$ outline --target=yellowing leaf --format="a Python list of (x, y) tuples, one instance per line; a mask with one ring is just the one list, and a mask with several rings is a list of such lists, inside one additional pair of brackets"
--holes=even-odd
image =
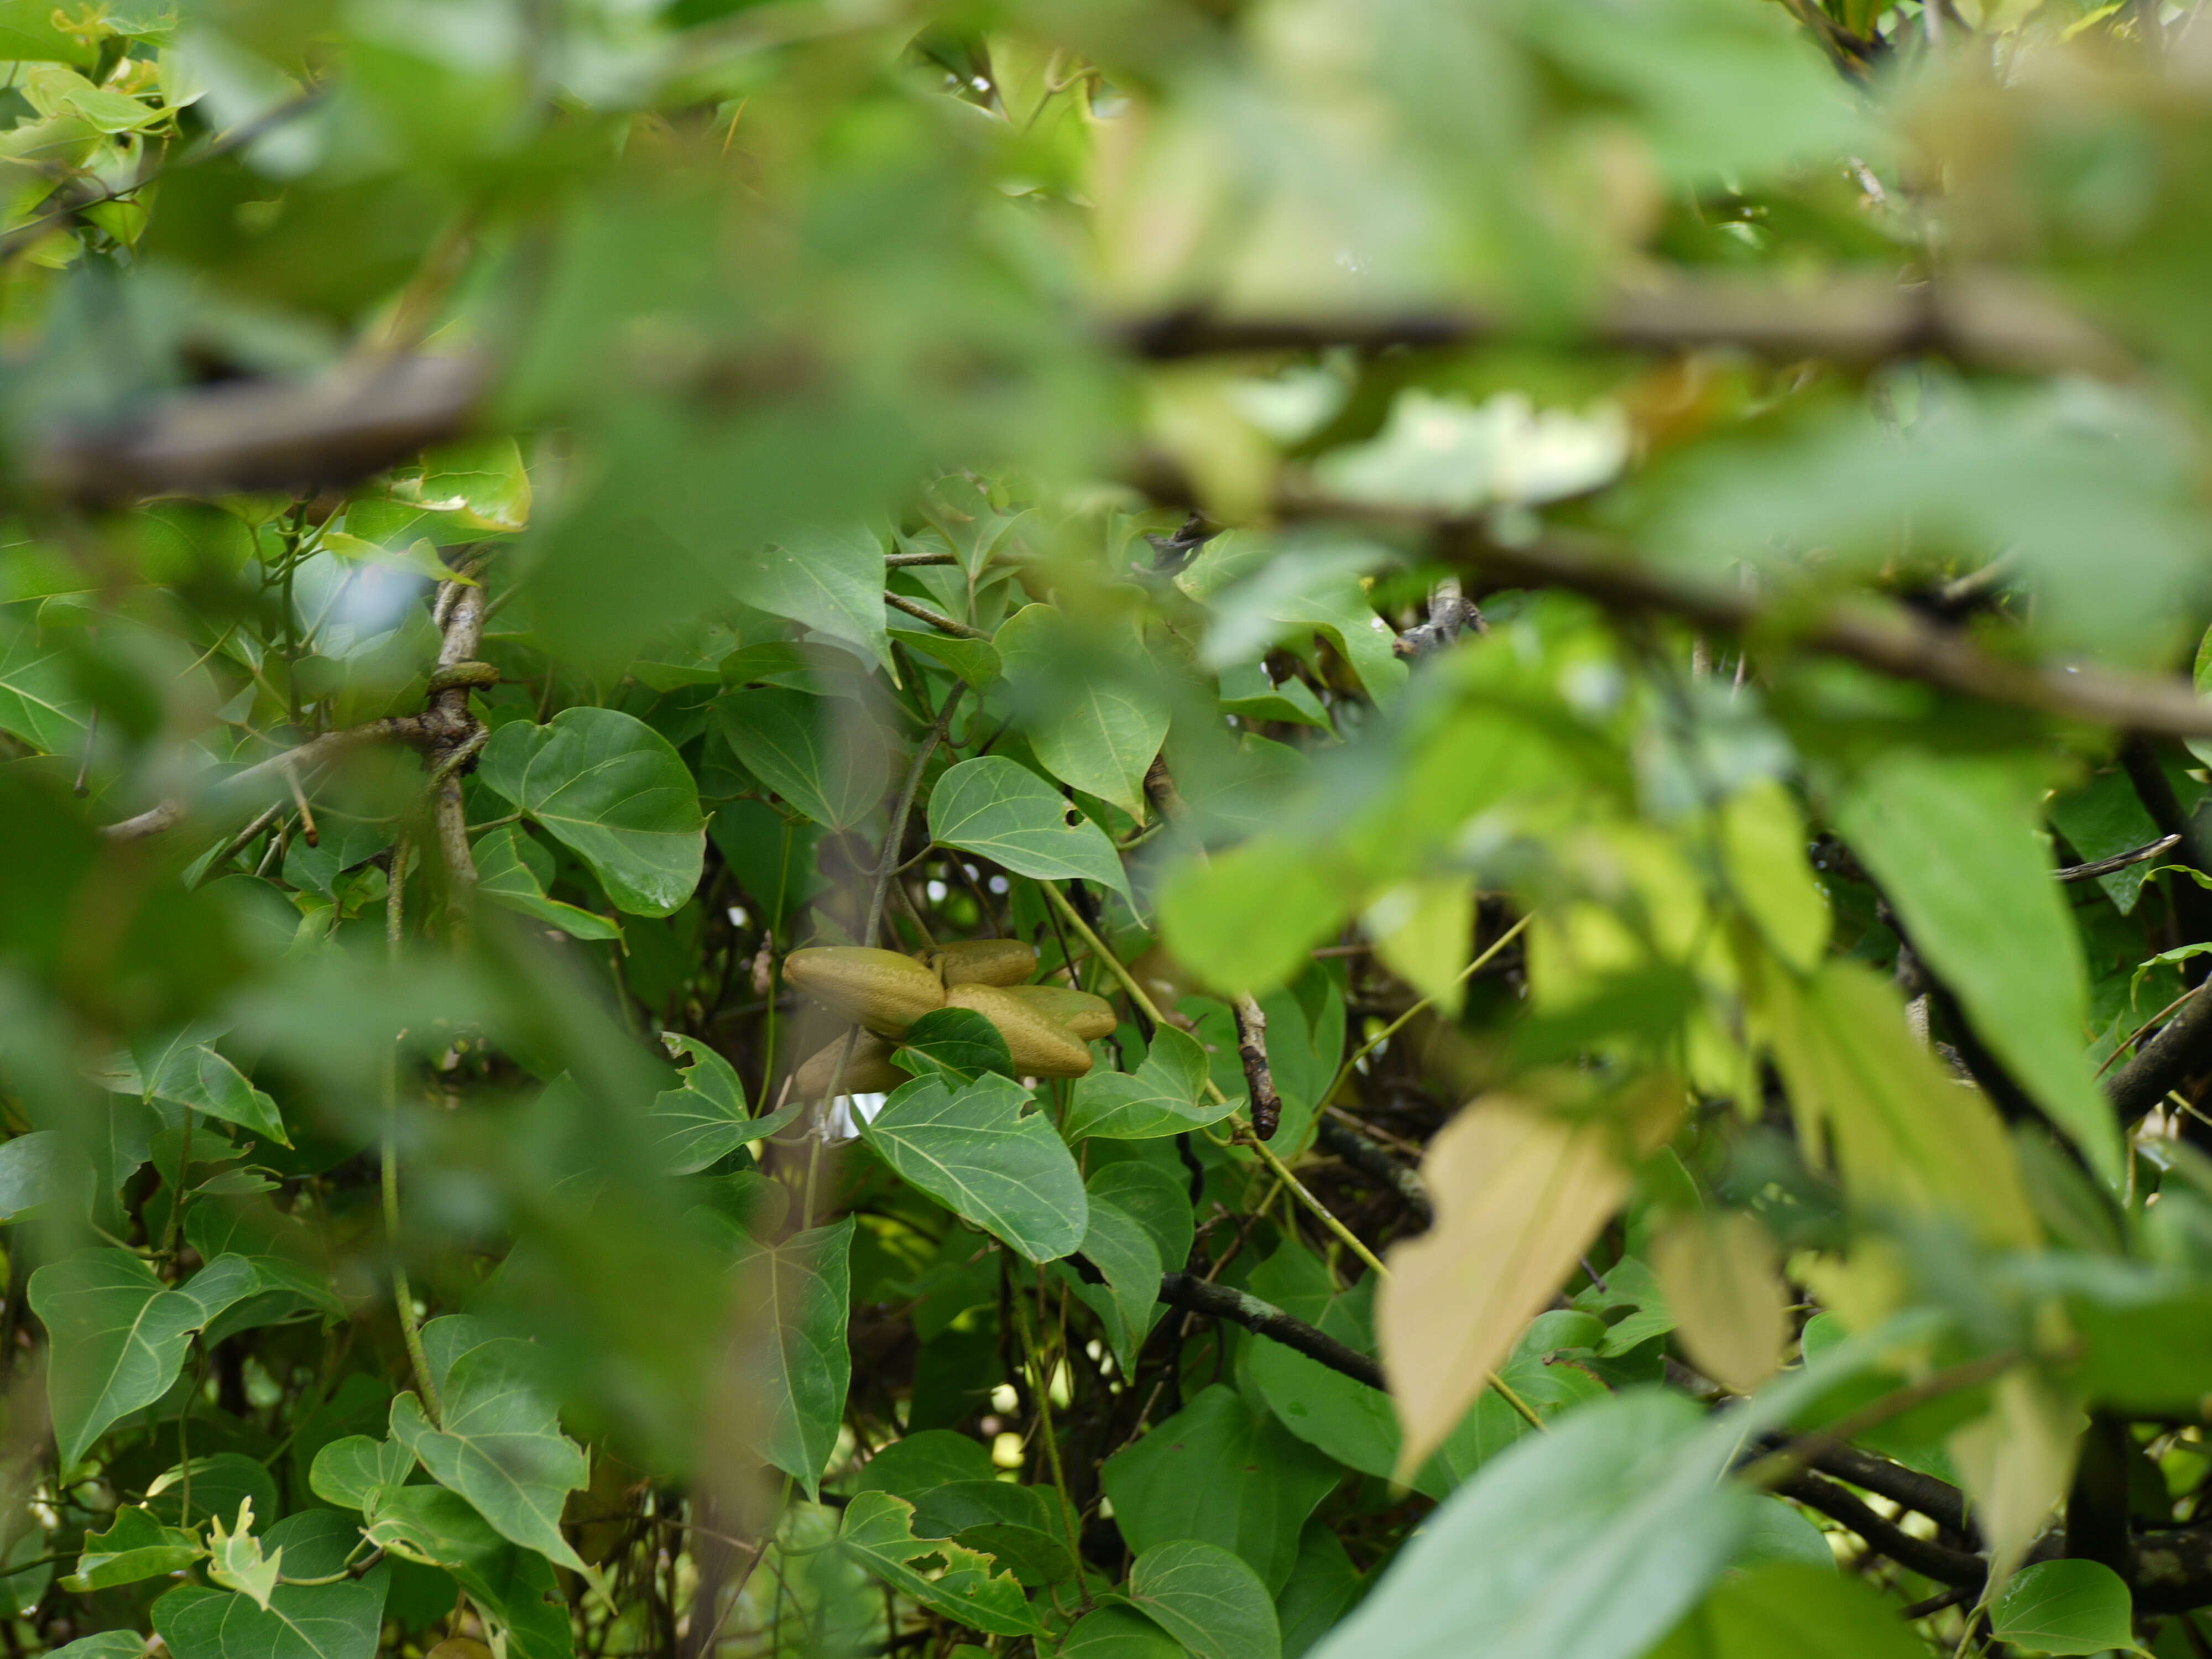
[(1571, 1124), (1515, 1099), (1492, 1097), (1463, 1110), (1431, 1144), (1421, 1170), (1438, 1216), (1432, 1231), (1391, 1251), (1391, 1274), (1377, 1295), (1377, 1324), (1385, 1369), (1404, 1431), (1396, 1477), (1404, 1481), (1443, 1443), (1531, 1318), (1548, 1303), (1627, 1190), (1628, 1180), (1602, 1123)]
[(1708, 1376), (1737, 1393), (1748, 1394), (1780, 1369), (1790, 1335), (1787, 1293), (1777, 1271), (1774, 1243), (1757, 1218), (1742, 1212), (1678, 1216), (1660, 1236), (1650, 1251), (1653, 1271), (1676, 1322), (1675, 1334), (1691, 1361)]
[(249, 1596), (264, 1612), (269, 1610), (270, 1598), (277, 1584), (283, 1552), (281, 1547), (264, 1558), (262, 1540), (252, 1534), (253, 1516), (251, 1498), (240, 1501), (234, 1532), (227, 1533), (219, 1515), (210, 1522), (209, 1576), (218, 1584)]
[(1978, 1091), (1951, 1079), (1908, 1033), (1896, 992), (1860, 963), (1837, 959), (1804, 981), (1780, 969), (1762, 975), (1755, 1001), (1798, 1120), (1800, 1145), (1814, 1148), (1832, 1139), (1844, 1178), (1856, 1196), (1960, 1217), (1987, 1243), (2032, 1246), (2039, 1237), (2012, 1148), (1994, 1111)]
[(1827, 946), (1832, 921), (1827, 896), (1808, 866), (1804, 825), (1786, 789), (1770, 780), (1736, 793), (1719, 810), (1719, 835), (1729, 884), (1771, 949), (1787, 963), (1802, 972), (1813, 970)]
[(1391, 887), (1369, 905), (1362, 923), (1383, 963), (1425, 996), (1433, 999), (1443, 1016), (1456, 1018), (1466, 994), (1460, 976), (1471, 957), (1475, 884), (1469, 877), (1456, 875), (1416, 879)]
[(1952, 1434), (1948, 1443), (1989, 1548), (1988, 1595), (2001, 1590), (2070, 1483), (2083, 1417), (2076, 1407), (2026, 1368), (2014, 1368), (1994, 1383), (1990, 1412)]

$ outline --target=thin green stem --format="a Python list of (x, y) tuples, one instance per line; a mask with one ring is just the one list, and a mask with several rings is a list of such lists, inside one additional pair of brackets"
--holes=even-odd
[[(1316, 1218), (1378, 1276), (1387, 1279), (1390, 1273), (1378, 1256), (1304, 1186), (1268, 1146), (1240, 1124), (1234, 1143), (1247, 1146)], [(1040, 881), (1038, 884), (1053, 904), (1156, 1027), (1168, 1023), (1155, 1003), (1074, 907), (1051, 883)], [(1539, 1430), (1548, 1429), (1538, 1413), (1494, 1370), (1487, 1374), (1487, 1384), (1522, 1419)], [(1526, 917), (1466, 970), (1471, 973), (1527, 925)], [(1226, 1099), (1209, 1076), (1204, 1082), (1205, 1091), (1217, 1104)]]
[[(1433, 994), (1418, 1001), (1386, 1026), (1346, 1060), (1321, 1097), (1323, 1103), (1333, 1102), (1358, 1065), (1436, 1000)], [(1455, 986), (1463, 982), (1491, 961), (1528, 926), (1534, 916), (1524, 916), (1475, 957), (1452, 981)]]
[[(1041, 1428), (1073, 1560), (1081, 1563), (1082, 1556), (1074, 1519), (1075, 1512), (1051, 1413), (1049, 1370), (1044, 1366), (1030, 1322), (1025, 1305), (1018, 1293), (1010, 1297), (1027, 1358), (1039, 1413)], [(1037, 1268), (1040, 1299), (1044, 1295), (1042, 1267)], [(1084, 1599), (1089, 1604), (1087, 1591)]]

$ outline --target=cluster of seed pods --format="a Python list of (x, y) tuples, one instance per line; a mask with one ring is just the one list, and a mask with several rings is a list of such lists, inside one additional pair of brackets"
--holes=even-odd
[(890, 1063), (899, 1038), (924, 1014), (945, 1007), (966, 1008), (984, 1015), (1005, 1039), (1017, 1074), (1036, 1077), (1080, 1077), (1092, 1067), (1088, 1042), (1110, 1035), (1118, 1023), (1110, 1005), (1097, 996), (1066, 987), (1024, 983), (1037, 969), (1035, 951), (1019, 940), (992, 939), (955, 943), (918, 957), (868, 946), (814, 947), (790, 952), (785, 962), (785, 978), (834, 1013), (863, 1028), (847, 1060), (848, 1038), (840, 1037), (810, 1057), (799, 1069), (794, 1085), (802, 1097), (818, 1097), (836, 1087), (842, 1059), (844, 1092), (884, 1092), (908, 1081), (908, 1074)]

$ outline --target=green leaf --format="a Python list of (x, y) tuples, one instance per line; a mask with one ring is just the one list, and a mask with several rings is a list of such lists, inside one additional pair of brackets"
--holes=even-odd
[(967, 1436), (950, 1430), (932, 1429), (903, 1436), (872, 1455), (854, 1478), (857, 1491), (884, 1491), (919, 1504), (925, 1494), (942, 1486), (994, 1480), (998, 1473), (986, 1449)]
[[(238, 1451), (198, 1456), (163, 1472), (146, 1488), (149, 1509), (166, 1523), (190, 1526), (210, 1516), (235, 1514), (240, 1504), (251, 1501), (266, 1513), (275, 1514), (279, 1506), (276, 1479), (263, 1463)], [(189, 1477), (189, 1506), (186, 1503), (187, 1473)]]
[(368, 1539), (402, 1559), (439, 1567), (450, 1573), (495, 1629), (506, 1632), (510, 1652), (523, 1659), (568, 1659), (574, 1650), (573, 1626), (554, 1569), (542, 1554), (505, 1540), (462, 1496), (438, 1486), (392, 1486), (374, 1494), (366, 1531)]
[(1974, 1028), (2009, 1073), (2080, 1147), (2099, 1174), (2117, 1189), (2124, 1176), (2117, 1121), (2084, 1053), (2089, 1039), (2087, 982), (2080, 943), (2039, 836), (2036, 794), (2003, 768), (1898, 750), (1863, 770), (1838, 806), (1837, 824), (1896, 906), (1915, 946), (1960, 1000)]
[(2074, 1656), (2132, 1649), (2135, 1645), (2131, 1599), (2125, 1583), (2108, 1567), (2094, 1561), (2070, 1559), (2044, 1562), (2025, 1568), (2014, 1577), (1990, 1607), (1990, 1633), (1996, 1638), (2033, 1652)]
[(1059, 1650), (1059, 1659), (1186, 1659), (1188, 1650), (1153, 1620), (1133, 1608), (1108, 1605), (1087, 1613), (1071, 1626)]
[(412, 1390), (394, 1398), (390, 1413), (391, 1435), (413, 1454), (438, 1481), (466, 1498), (501, 1536), (581, 1573), (589, 1571), (559, 1531), (566, 1493), (586, 1484), (589, 1470), (583, 1451), (560, 1432), (555, 1404), (540, 1382), (544, 1363), (528, 1341), (496, 1337), (449, 1352), (473, 1333), (456, 1320), (439, 1320), (425, 1328), (422, 1339), (432, 1360), (442, 1412), (441, 1425), (433, 1428)]
[[(2080, 787), (2054, 794), (2046, 806), (2051, 821), (2081, 859), (2092, 862), (2142, 848), (2160, 839), (2160, 835), (2124, 771), (2116, 767), (2097, 774)], [(2122, 915), (2133, 913), (2151, 866), (2143, 861), (2095, 878)], [(2199, 651), (2200, 674), (2205, 659)]]
[(1200, 1391), (1182, 1411), (1104, 1463), (1101, 1477), (1124, 1538), (1139, 1553), (1177, 1539), (1195, 1539), (1235, 1553), (1257, 1574), (1270, 1599), (1287, 1581), (1307, 1518), (1342, 1477), (1340, 1468), (1233, 1389), (1216, 1383)]
[(1103, 830), (1034, 773), (1004, 757), (985, 756), (954, 765), (938, 781), (929, 800), (928, 819), (933, 837), (940, 843), (988, 856), (1011, 872), (1042, 879), (1084, 879), (1101, 883), (1133, 901), (1120, 859)]
[(1728, 1577), (1651, 1655), (1651, 1659), (1928, 1659), (1929, 1650), (1897, 1616), (1897, 1608), (1861, 1582), (1838, 1575), (1832, 1563), (1825, 1567), (1802, 1564), (1772, 1564)]
[(1132, 1603), (1182, 1643), (1194, 1659), (1279, 1659), (1281, 1642), (1274, 1608), (1264, 1586), (1243, 1559), (1202, 1540), (1177, 1540), (1143, 1550), (1132, 1565), (1128, 1592)]
[(1625, 1393), (1565, 1415), (1549, 1434), (1529, 1437), (1492, 1462), (1434, 1512), (1354, 1613), (1314, 1652), (1326, 1659), (1389, 1652), (1396, 1659), (1452, 1659), (1479, 1651), (1487, 1659), (1587, 1659), (1640, 1654), (1673, 1626), (1726, 1566), (1749, 1519), (1753, 1496), (1720, 1480), (1742, 1431), (1726, 1419), (1708, 1424), (1699, 1407), (1681, 1396), (1649, 1389)]
[(29, 1303), (47, 1327), (52, 1341), (47, 1386), (61, 1464), (74, 1464), (111, 1424), (161, 1398), (175, 1382), (193, 1335), (228, 1306), (257, 1288), (254, 1269), (240, 1257), (222, 1257), (209, 1263), (181, 1286), (167, 1288), (144, 1262), (128, 1251), (111, 1247), (86, 1250), (37, 1269), (28, 1281)]
[[(390, 1574), (381, 1564), (360, 1578), (325, 1585), (276, 1587), (265, 1611), (246, 1595), (184, 1585), (161, 1598), (151, 1610), (155, 1629), (177, 1659), (374, 1659)], [(295, 1577), (319, 1577), (344, 1571), (348, 1556), (362, 1542), (359, 1527), (337, 1510), (312, 1510), (287, 1518), (269, 1529), (265, 1542), (285, 1552)]]
[(837, 529), (811, 528), (787, 537), (783, 544), (739, 556), (729, 564), (731, 586), (738, 599), (771, 614), (795, 620), (820, 633), (860, 645), (887, 672), (891, 670), (885, 627), (884, 548), (872, 530), (855, 524)]
[(1327, 710), (1304, 681), (1294, 674), (1277, 685), (1260, 663), (1253, 662), (1224, 668), (1219, 676), (1218, 695), (1220, 711), (1243, 720), (1292, 723), (1328, 730), (1332, 727)]
[(1116, 649), (1104, 630), (1079, 626), (1053, 606), (1030, 604), (1001, 625), (993, 641), (1002, 659), (1033, 750), (1046, 768), (1064, 782), (1110, 802), (1141, 822), (1146, 817), (1143, 780), (1169, 730), (1170, 708), (1158, 690), (1158, 672), (1132, 650)]
[(64, 1589), (81, 1594), (180, 1571), (207, 1553), (195, 1531), (166, 1526), (148, 1509), (139, 1505), (118, 1508), (106, 1533), (86, 1534), (75, 1574), (59, 1581)]
[(717, 699), (714, 710), (726, 739), (744, 765), (803, 817), (832, 830), (848, 830), (874, 811), (890, 783), (890, 756), (878, 727), (856, 703), (787, 689), (772, 688), (733, 693)]
[(664, 917), (679, 908), (696, 887), (702, 866), (705, 828), (693, 779), (672, 744), (641, 720), (611, 708), (580, 707), (565, 709), (544, 726), (518, 720), (498, 728), (483, 752), (478, 777), (562, 840), (587, 864), (618, 909), (637, 915)]
[(889, 629), (889, 638), (945, 665), (977, 692), (987, 691), (1004, 677), (1004, 665), (992, 641), (946, 635), (934, 629), (905, 629), (895, 628)]
[(905, 1500), (882, 1492), (867, 1492), (856, 1496), (845, 1510), (839, 1534), (839, 1547), (891, 1587), (957, 1624), (989, 1633), (1012, 1636), (1033, 1635), (1038, 1628), (1018, 1580), (997, 1570), (992, 1559), (945, 1540), (915, 1538), (912, 1531), (915, 1507)]
[(1027, 1587), (1074, 1582), (1079, 1575), (1067, 1543), (1074, 1529), (1066, 1525), (1066, 1510), (1055, 1493), (1042, 1488), (1023, 1486), (993, 1477), (938, 1486), (916, 1501), (913, 1529), (917, 1538), (949, 1538), (997, 1560)]
[(34, 627), (0, 623), (0, 730), (47, 754), (64, 754), (80, 750), (86, 741), (92, 705), (78, 689), (73, 661), (65, 651), (46, 643), (49, 635)]
[(968, 1008), (940, 1008), (923, 1014), (909, 1026), (890, 1059), (915, 1077), (943, 1073), (955, 1087), (988, 1073), (1012, 1078), (1015, 1069), (1005, 1037), (987, 1016)]
[(851, 1357), (847, 1338), (854, 1219), (848, 1217), (835, 1224), (803, 1232), (774, 1246), (757, 1246), (742, 1251), (734, 1269), (742, 1287), (741, 1328), (763, 1334), (751, 1352), (757, 1386), (750, 1396), (756, 1417), (746, 1425), (754, 1447), (765, 1460), (795, 1478), (812, 1498), (837, 1443), (850, 1377)]
[(1180, 1267), (1188, 1261), (1196, 1227), (1187, 1181), (1143, 1158), (1133, 1157), (1096, 1169), (1085, 1182), (1088, 1194), (1096, 1200), (1114, 1204), (1143, 1226), (1152, 1241), (1164, 1270)]
[(1338, 931), (1352, 908), (1352, 896), (1304, 837), (1266, 832), (1206, 862), (1190, 859), (1174, 866), (1158, 891), (1158, 908), (1164, 939), (1178, 960), (1214, 988), (1233, 994), (1265, 992), (1292, 981), (1310, 963), (1309, 951)]
[(187, 1027), (160, 1041), (133, 1044), (132, 1052), (143, 1097), (149, 1101), (163, 1100), (244, 1127), (288, 1146), (291, 1145), (273, 1097), (255, 1089), (239, 1070), (210, 1046), (222, 1028), (203, 1024)]
[[(68, 14), (58, 17), (52, 8), (37, 0), (0, 0), (0, 54), (13, 60), (62, 62), (91, 69), (98, 61), (100, 43), (96, 33), (81, 27), (64, 27)], [(74, 1648), (125, 1632), (106, 1632), (69, 1645)], [(78, 1655), (76, 1659), (94, 1659), (94, 1655)]]
[[(147, 1640), (134, 1631), (117, 1630), (96, 1632), (50, 1650), (47, 1659), (134, 1659), (148, 1651)], [(0, 48), (7, 44), (4, 33), (0, 33)]]
[[(185, 1237), (205, 1261), (232, 1255), (249, 1261), (256, 1273), (258, 1298), (281, 1295), (295, 1308), (313, 1307), (334, 1317), (344, 1317), (347, 1307), (333, 1285), (331, 1267), (312, 1229), (303, 1221), (279, 1212), (264, 1198), (206, 1200), (192, 1205), (185, 1222)], [(241, 1301), (209, 1326), (208, 1339), (211, 1344), (228, 1330), (243, 1328), (233, 1322), (251, 1311), (251, 1304)]]
[(58, 1194), (66, 1162), (67, 1149), (61, 1132), (46, 1129), (19, 1135), (0, 1145), (0, 1225), (22, 1220), (40, 1212), (43, 1206)]
[(243, 1501), (238, 1509), (234, 1530), (227, 1531), (219, 1515), (211, 1521), (209, 1536), (209, 1576), (218, 1586), (240, 1592), (266, 1613), (281, 1571), (283, 1553), (281, 1547), (264, 1555), (264, 1540), (252, 1534), (253, 1516), (251, 1499)]
[(309, 1472), (309, 1486), (316, 1496), (340, 1508), (365, 1511), (372, 1506), (382, 1488), (401, 1486), (417, 1465), (414, 1453), (396, 1439), (376, 1440), (363, 1435), (351, 1435), (331, 1442), (317, 1451)]
[(1075, 1283), (1077, 1295), (1101, 1316), (1112, 1349), (1125, 1374), (1133, 1371), (1136, 1352), (1157, 1320), (1163, 1266), (1158, 1246), (1143, 1224), (1100, 1195), (1094, 1183), (1087, 1191), (1088, 1222), (1079, 1253), (1105, 1275), (1104, 1285)]
[(1334, 1531), (1317, 1516), (1309, 1522), (1301, 1534), (1298, 1553), (1289, 1580), (1276, 1600), (1284, 1659), (1296, 1659), (1321, 1640), (1358, 1600), (1366, 1585)]
[(515, 825), (505, 825), (480, 837), (472, 848), (479, 879), (478, 892), (503, 907), (533, 917), (582, 940), (619, 939), (622, 930), (617, 922), (576, 906), (547, 897), (542, 878), (527, 860), (524, 849), (531, 845), (526, 836)]
[(1146, 1059), (1134, 1073), (1095, 1071), (1074, 1081), (1065, 1131), (1071, 1141), (1092, 1136), (1116, 1139), (1141, 1139), (1179, 1134), (1217, 1121), (1234, 1112), (1241, 1101), (1235, 1097), (1217, 1103), (1203, 1092), (1208, 1073), (1205, 1048), (1190, 1034), (1165, 1024), (1157, 1030)]
[(429, 511), (453, 514), (455, 526), (462, 529), (506, 533), (518, 532), (528, 526), (532, 502), (532, 485), (519, 445), (513, 437), (494, 436), (447, 445), (427, 455), (420, 475), (395, 481), (391, 490), (396, 499)]
[(661, 1039), (672, 1053), (691, 1060), (681, 1088), (658, 1094), (648, 1121), (660, 1133), (654, 1152), (665, 1173), (690, 1174), (707, 1168), (738, 1147), (773, 1134), (795, 1119), (805, 1103), (797, 1101), (763, 1118), (748, 1115), (742, 1082), (730, 1064), (718, 1052), (696, 1038), (671, 1032)]
[(939, 1078), (923, 1078), (901, 1086), (862, 1131), (871, 1147), (904, 1179), (1037, 1263), (1059, 1259), (1079, 1247), (1087, 1222), (1087, 1204), (1079, 1170), (1048, 1119), (1038, 1112), (1023, 1113), (1028, 1092), (1007, 1078), (992, 1073), (955, 1090)]

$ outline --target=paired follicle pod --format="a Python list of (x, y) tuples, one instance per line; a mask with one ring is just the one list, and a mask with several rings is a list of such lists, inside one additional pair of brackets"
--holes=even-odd
[(1018, 939), (954, 942), (919, 959), (886, 950), (857, 946), (810, 947), (788, 954), (785, 977), (832, 1012), (864, 1028), (847, 1056), (848, 1039), (842, 1036), (812, 1056), (799, 1069), (794, 1084), (803, 1095), (818, 1096), (837, 1086), (842, 1070), (843, 1092), (876, 1092), (897, 1086), (907, 1076), (890, 1061), (897, 1041), (921, 1015), (947, 1006), (981, 1012), (1006, 1040), (1017, 1073), (1037, 1077), (1079, 1077), (1092, 1066), (1087, 1042), (1112, 1034), (1118, 1021), (1105, 1000), (1071, 988), (1024, 984), (1037, 966), (1035, 951)]

